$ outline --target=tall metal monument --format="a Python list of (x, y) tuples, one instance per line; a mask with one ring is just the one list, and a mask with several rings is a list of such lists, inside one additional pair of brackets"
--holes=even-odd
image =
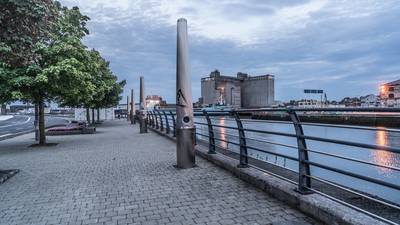
[(127, 106), (126, 110), (128, 111), (126, 111), (126, 115), (128, 122), (130, 120), (129, 115), (129, 97), (127, 94), (126, 98), (127, 104), (126, 102)]
[(183, 17), (177, 20), (177, 62), (176, 85), (176, 112), (177, 118), (176, 122), (177, 144), (177, 167), (182, 169), (194, 167), (195, 165), (195, 153), (194, 149), (195, 137), (195, 132), (192, 99), (191, 81), (190, 68), (188, 58), (188, 45), (187, 22)]
[(140, 133), (147, 133), (146, 112), (146, 104), (145, 100), (144, 83), (144, 78), (142, 75), (140, 78), (140, 115)]
[(134, 119), (135, 115), (135, 106), (134, 95), (134, 91), (135, 90), (131, 89), (131, 96), (130, 115), (131, 124), (135, 124), (136, 122), (135, 117)]

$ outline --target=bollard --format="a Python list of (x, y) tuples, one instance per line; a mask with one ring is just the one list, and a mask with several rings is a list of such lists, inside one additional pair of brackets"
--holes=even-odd
[(177, 22), (177, 62), (176, 85), (176, 117), (177, 163), (176, 167), (183, 169), (190, 168), (195, 166), (195, 152), (194, 147), (195, 141), (195, 129), (194, 124), (192, 99), (191, 82), (191, 78), (189, 68), (188, 56), (187, 23), (186, 19), (180, 18)]
[(140, 133), (147, 133), (146, 112), (146, 105), (144, 93), (144, 78), (142, 75), (140, 78)]

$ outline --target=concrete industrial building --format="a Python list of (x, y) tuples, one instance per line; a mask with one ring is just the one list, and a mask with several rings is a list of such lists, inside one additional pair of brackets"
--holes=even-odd
[(231, 106), (235, 108), (252, 108), (267, 107), (274, 104), (274, 75), (249, 76), (248, 74), (239, 72), (236, 77), (220, 75), (220, 71), (216, 70), (211, 72), (209, 76), (201, 79), (201, 88), (202, 104), (203, 106), (216, 105), (220, 105)]

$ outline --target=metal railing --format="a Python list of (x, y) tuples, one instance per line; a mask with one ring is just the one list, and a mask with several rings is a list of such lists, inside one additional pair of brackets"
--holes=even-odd
[[(318, 160), (310, 159), (309, 154), (311, 153), (320, 155), (326, 157), (330, 157), (355, 163), (377, 167), (393, 171), (399, 172), (400, 168), (396, 166), (367, 161), (362, 159), (323, 151), (309, 148), (307, 142), (317, 142), (370, 150), (371, 151), (382, 151), (400, 155), (400, 148), (383, 145), (370, 144), (353, 141), (306, 135), (303, 130), (303, 126), (318, 126), (372, 131), (386, 131), (400, 133), (400, 130), (369, 127), (312, 123), (304, 123), (299, 120), (299, 112), (383, 112), (400, 113), (400, 109), (390, 108), (336, 108), (302, 109), (282, 108), (280, 109), (248, 109), (228, 111), (195, 111), (194, 116), (203, 120), (194, 123), (202, 129), (197, 129), (196, 136), (204, 138), (208, 143), (208, 154), (215, 154), (219, 149), (229, 150), (228, 145), (233, 146), (237, 146), (239, 159), (238, 167), (245, 168), (250, 166), (256, 167), (249, 162), (249, 158), (253, 158), (248, 154), (249, 150), (272, 155), (296, 162), (298, 166), (297, 170), (290, 169), (297, 173), (297, 178), (294, 182), (292, 178), (289, 182), (296, 183), (298, 192), (302, 194), (307, 194), (316, 192), (327, 196), (332, 197), (323, 192), (312, 187), (312, 182), (319, 182), (376, 202), (396, 210), (400, 210), (400, 206), (396, 204), (365, 193), (364, 191), (333, 182), (326, 178), (312, 173), (310, 167), (316, 168), (342, 175), (383, 187), (392, 189), (396, 191), (400, 191), (400, 185), (396, 183), (369, 176), (344, 169), (339, 166), (328, 165)], [(148, 112), (148, 122), (150, 126), (166, 133), (175, 136), (175, 112), (172, 110), (155, 110)], [(278, 123), (287, 124), (293, 126), (293, 132), (286, 132), (270, 130), (265, 130), (246, 127), (242, 123), (254, 123)], [(277, 113), (275, 112), (283, 113), (289, 116), (290, 121), (255, 120), (243, 118), (255, 113)], [(297, 150), (297, 156), (290, 155), (277, 151), (271, 151), (270, 149), (256, 146), (248, 143), (252, 141), (258, 141), (268, 144)], [(249, 136), (249, 134), (268, 135), (272, 135), (295, 139), (296, 145), (281, 143), (260, 138), (257, 139)], [(397, 224), (387, 219), (360, 208), (337, 199), (333, 198), (340, 202), (390, 224)], [(236, 125), (223, 125), (212, 122), (220, 117)], [(230, 136), (239, 140), (235, 142), (226, 138), (220, 138), (221, 134)], [(232, 131), (224, 133), (218, 131), (218, 128)], [(223, 143), (227, 146), (222, 146), (217, 143)], [(281, 177), (279, 174), (272, 174)]]

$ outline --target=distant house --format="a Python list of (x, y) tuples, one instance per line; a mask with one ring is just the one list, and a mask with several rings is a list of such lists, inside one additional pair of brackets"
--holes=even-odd
[(166, 106), (167, 103), (166, 102), (161, 96), (155, 95), (150, 95), (146, 97), (145, 102), (146, 100), (146, 105), (147, 109), (153, 109), (159, 107)]
[(379, 96), (382, 102), (385, 106), (392, 107), (400, 107), (400, 80), (396, 80), (396, 81), (391, 82), (381, 85), (380, 90), (380, 96)]
[(343, 98), (340, 102), (340, 104), (345, 106), (346, 107), (359, 107), (361, 106), (361, 102), (359, 98), (355, 97), (347, 97)]
[(368, 94), (370, 95), (362, 96), (360, 97), (361, 107), (376, 107), (380, 105), (379, 97), (373, 94)]

